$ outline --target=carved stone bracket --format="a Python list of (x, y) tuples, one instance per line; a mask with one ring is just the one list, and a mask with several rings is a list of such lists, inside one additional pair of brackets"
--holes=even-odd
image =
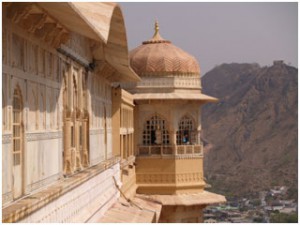
[(62, 44), (67, 42), (70, 37), (69, 31), (49, 15), (41, 8), (37, 4), (33, 3), (27, 3), (19, 2), (17, 3), (7, 4), (7, 17), (24, 29), (31, 33), (34, 33), (35, 36), (43, 40), (53, 47), (58, 48)]

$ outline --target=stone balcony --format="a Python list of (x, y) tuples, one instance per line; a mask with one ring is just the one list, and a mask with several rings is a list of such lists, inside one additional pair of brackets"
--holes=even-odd
[(138, 146), (138, 154), (136, 158), (136, 176), (138, 188), (136, 193), (145, 194), (174, 194), (195, 193), (199, 193), (204, 190), (205, 184), (203, 177), (203, 144), (202, 143), (195, 145), (160, 145)]
[(194, 145), (154, 145), (146, 146), (142, 145), (138, 146), (138, 156), (144, 157), (159, 156), (203, 156), (203, 145), (201, 142), (200, 144)]

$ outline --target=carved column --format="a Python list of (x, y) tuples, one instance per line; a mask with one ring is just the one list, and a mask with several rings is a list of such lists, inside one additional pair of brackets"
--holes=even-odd
[(177, 151), (176, 136), (176, 131), (172, 130), (170, 132), (170, 137), (172, 137), (170, 141), (170, 142), (172, 146), (172, 153), (175, 155), (177, 155)]
[(76, 115), (76, 132), (75, 130), (76, 138), (76, 169), (78, 170), (82, 170), (82, 166), (83, 146), (83, 138), (84, 134), (83, 129), (83, 113), (82, 106), (83, 108), (82, 101), (83, 94), (82, 91), (82, 69), (78, 69), (80, 70), (76, 73), (77, 83), (77, 89), (75, 93), (76, 96), (73, 96), (76, 98), (74, 102), (74, 108)]
[(63, 158), (64, 163), (64, 167), (63, 171), (65, 175), (73, 174), (74, 172), (74, 166), (73, 168), (74, 162), (74, 157), (72, 157), (72, 130), (71, 132), (72, 127), (72, 123), (71, 118), (66, 118), (64, 119), (63, 128), (64, 146), (64, 160)]
[(87, 167), (89, 166), (89, 162), (88, 147), (88, 119), (84, 119), (82, 123), (82, 154), (82, 165), (83, 167)]
[(199, 129), (197, 129), (197, 136), (196, 137), (197, 141), (196, 139), (197, 143), (195, 144), (201, 144), (201, 130)]
[[(76, 118), (75, 123), (75, 148), (76, 164), (76, 170), (82, 170), (81, 157), (81, 150), (82, 146), (81, 145), (80, 140), (82, 137), (82, 131), (81, 122), (79, 118)], [(81, 133), (80, 131), (81, 129)]]
[(201, 128), (202, 130), (201, 121), (201, 108), (199, 108), (198, 115), (198, 120), (197, 135), (197, 141), (198, 143), (196, 144), (201, 144)]
[(68, 109), (71, 111), (73, 111), (73, 87), (74, 89), (73, 84), (73, 69), (71, 64), (68, 69), (68, 75), (67, 73), (68, 77), (67, 76), (68, 83), (67, 81), (68, 86), (67, 99), (68, 99), (67, 104)]

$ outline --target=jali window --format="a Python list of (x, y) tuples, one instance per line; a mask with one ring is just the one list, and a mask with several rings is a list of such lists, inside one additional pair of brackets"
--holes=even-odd
[(22, 144), (21, 126), (22, 122), (22, 113), (21, 115), (22, 110), (22, 106), (21, 95), (18, 89), (17, 88), (14, 92), (13, 101), (13, 164), (14, 166), (19, 165), (21, 164)]
[(196, 140), (196, 135), (195, 126), (192, 118), (188, 116), (183, 116), (179, 122), (178, 127), (179, 128), (177, 132), (176, 133), (176, 139), (177, 145), (191, 144), (195, 144)]
[(167, 129), (167, 121), (166, 121), (159, 116), (158, 115), (154, 115), (149, 120), (148, 119), (144, 125), (143, 138), (143, 145), (166, 145), (170, 144), (169, 133)]

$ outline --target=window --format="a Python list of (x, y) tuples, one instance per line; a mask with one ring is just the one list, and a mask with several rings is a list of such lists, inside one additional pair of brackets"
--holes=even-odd
[[(65, 132), (64, 145), (64, 156), (63, 160), (64, 164), (64, 174), (68, 175), (73, 173), (79, 170), (83, 167), (89, 167), (89, 124), (89, 118), (86, 107), (86, 99), (85, 88), (83, 83), (83, 79), (80, 79), (82, 69), (75, 68), (68, 64), (61, 63), (62, 66), (67, 67), (63, 72), (63, 132)], [(92, 117), (96, 125), (96, 118), (99, 118), (98, 111), (96, 105), (94, 101), (91, 102), (92, 108)], [(59, 121), (59, 104), (56, 103), (57, 117), (57, 121)], [(55, 112), (55, 103), (53, 105), (51, 112)], [(57, 95), (52, 97), (58, 101), (59, 96)], [(57, 126), (59, 126), (61, 122), (57, 122)], [(73, 160), (75, 156), (76, 160)]]
[(12, 155), (13, 161), (12, 176), (13, 182), (12, 180), (13, 186), (12, 192), (13, 194), (13, 199), (17, 199), (23, 195), (24, 191), (23, 182), (26, 170), (24, 170), (23, 163), (23, 155), (24, 151), (23, 146), (23, 142), (24, 134), (22, 114), (23, 108), (21, 91), (17, 85), (17, 88), (14, 90), (12, 102), (13, 109), (12, 118)]
[(80, 125), (79, 128), (79, 143), (80, 147), (82, 147), (83, 139), (82, 125)]
[(71, 147), (74, 148), (75, 147), (75, 143), (74, 132), (74, 128), (75, 127), (71, 126)]
[(195, 133), (194, 123), (191, 117), (187, 116), (183, 116), (179, 122), (179, 128), (176, 134), (176, 141), (177, 145), (193, 144), (196, 140), (195, 137), (196, 131)]
[(22, 109), (21, 98), (19, 91), (17, 89), (14, 91), (13, 102), (13, 164), (14, 166), (22, 164), (21, 163), (21, 138), (21, 122), (22, 124), (21, 117), (21, 113)]
[(156, 116), (152, 116), (149, 120), (147, 120), (144, 126), (143, 137), (143, 145), (167, 145), (170, 143), (169, 138), (169, 133), (167, 129), (167, 122), (163, 119), (158, 116), (158, 115), (154, 115)]

